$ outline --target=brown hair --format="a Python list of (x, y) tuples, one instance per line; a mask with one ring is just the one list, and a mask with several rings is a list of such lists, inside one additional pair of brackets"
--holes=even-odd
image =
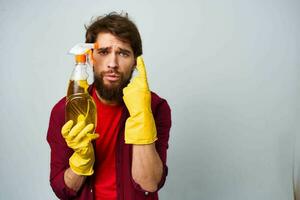
[(94, 20), (92, 19), (89, 26), (85, 26), (86, 30), (86, 43), (93, 43), (97, 40), (97, 35), (101, 32), (107, 32), (112, 34), (117, 37), (121, 40), (130, 44), (133, 50), (134, 56), (137, 57), (141, 55), (142, 53), (142, 43), (140, 35), (138, 30), (135, 24), (129, 18), (127, 13), (121, 13), (119, 14), (115, 12), (113, 12), (109, 13), (109, 14), (97, 17)]

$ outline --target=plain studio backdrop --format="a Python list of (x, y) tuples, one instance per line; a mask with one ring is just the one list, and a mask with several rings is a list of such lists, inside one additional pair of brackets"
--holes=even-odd
[(168, 100), (172, 110), (172, 125), (168, 157), (169, 173), (166, 184), (160, 192), (161, 200), (248, 200), (293, 200), (293, 179), (299, 183), (300, 144), (299, 140), (300, 88), (300, 2), (295, 0), (234, 0), (214, 1), (210, 0), (180, 1), (141, 0), (137, 1), (32, 1), (0, 1), (0, 26), (1, 94), (0, 183), (0, 199), (56, 199), (49, 184), (49, 171), (50, 149), (46, 139), (46, 133), (51, 109), (56, 102), (66, 94), (67, 85), (73, 66), (73, 57), (66, 53), (75, 43), (84, 42), (84, 24), (88, 24), (91, 18), (112, 11), (126, 11), (137, 25), (142, 35), (144, 51), (144, 57), (151, 89)]

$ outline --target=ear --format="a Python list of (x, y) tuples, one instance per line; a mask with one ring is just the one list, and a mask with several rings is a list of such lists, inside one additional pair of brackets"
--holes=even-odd
[(132, 69), (133, 72), (136, 68), (137, 62), (137, 61), (135, 57), (133, 66)]

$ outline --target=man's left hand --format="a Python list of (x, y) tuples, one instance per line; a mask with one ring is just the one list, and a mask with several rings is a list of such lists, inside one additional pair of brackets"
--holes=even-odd
[(157, 133), (155, 123), (152, 112), (151, 107), (151, 93), (148, 85), (146, 71), (143, 59), (140, 55), (137, 59), (137, 65), (138, 75), (132, 79), (132, 80), (123, 90), (123, 99), (130, 114), (130, 116), (127, 120), (125, 126), (125, 143), (130, 144), (151, 144), (157, 140)]

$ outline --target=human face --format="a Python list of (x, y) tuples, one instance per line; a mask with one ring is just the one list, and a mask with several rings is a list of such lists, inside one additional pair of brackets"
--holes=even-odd
[(133, 51), (129, 43), (124, 42), (115, 36), (110, 33), (99, 33), (96, 41), (99, 49), (94, 49), (93, 54), (93, 65), (95, 84), (97, 90), (100, 96), (106, 100), (113, 101), (119, 101), (122, 96), (122, 90), (129, 82), (136, 63), (134, 57)]

